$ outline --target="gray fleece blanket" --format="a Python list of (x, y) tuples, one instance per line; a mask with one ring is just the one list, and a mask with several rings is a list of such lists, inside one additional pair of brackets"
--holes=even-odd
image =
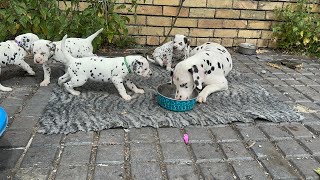
[(206, 103), (202, 104), (196, 104), (192, 111), (184, 112), (174, 112), (163, 109), (157, 103), (155, 97), (155, 90), (158, 85), (168, 82), (170, 79), (170, 75), (165, 69), (152, 65), (153, 75), (151, 78), (145, 79), (134, 75), (130, 75), (134, 83), (145, 89), (145, 94), (134, 94), (134, 99), (128, 102), (122, 99), (112, 83), (88, 82), (83, 86), (76, 89), (82, 92), (80, 96), (74, 96), (65, 91), (63, 87), (55, 85), (51, 98), (40, 120), (40, 125), (39, 132), (46, 134), (53, 134), (64, 133), (62, 134), (74, 133), (78, 131), (97, 131), (110, 128), (138, 128), (147, 126), (156, 128), (163, 127), (176, 127), (180, 128), (191, 125), (202, 126), (221, 124), (225, 124), (233, 122), (252, 122), (256, 119), (261, 119), (273, 122), (285, 122), (300, 121), (303, 119), (302, 115), (293, 110), (293, 108), (280, 101), (255, 82), (248, 78), (232, 70), (227, 78), (229, 82), (229, 90), (215, 93), (209, 96)]

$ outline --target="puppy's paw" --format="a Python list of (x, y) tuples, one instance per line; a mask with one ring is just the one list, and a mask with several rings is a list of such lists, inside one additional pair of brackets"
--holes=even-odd
[(142, 94), (145, 92), (143, 89), (137, 89), (135, 92), (135, 93)]
[(168, 71), (172, 71), (174, 70), (170, 67), (166, 67), (166, 70)]
[(71, 94), (77, 96), (81, 95), (80, 94), (80, 91), (72, 90), (74, 91), (70, 91)]
[(65, 82), (59, 78), (58, 81), (58, 85), (60, 86)]
[(43, 80), (40, 84), (40, 86), (49, 86), (47, 85), (51, 82), (48, 80)]
[(198, 102), (201, 103), (205, 103), (206, 101), (206, 97), (201, 95), (200, 93), (197, 99)]
[(129, 95), (126, 95), (122, 96), (123, 98), (124, 99), (127, 101), (129, 101), (133, 98)]
[(1, 88), (0, 86), (0, 90), (2, 91), (9, 92), (7, 91), (12, 91), (13, 89), (9, 87), (6, 87), (2, 86)]
[(27, 72), (29, 73), (28, 74), (32, 76), (36, 75), (34, 74), (36, 73), (32, 70)]

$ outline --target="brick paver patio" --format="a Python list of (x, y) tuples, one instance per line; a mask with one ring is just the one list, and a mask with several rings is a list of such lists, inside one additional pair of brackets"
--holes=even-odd
[[(146, 128), (125, 130), (121, 129), (113, 129), (87, 133), (83, 132), (67, 135), (43, 135), (37, 133), (38, 120), (50, 96), (52, 84), (47, 87), (39, 87), (43, 74), (40, 66), (32, 65), (37, 73), (35, 77), (25, 76), (24, 72), (17, 68), (4, 69), (1, 81), (4, 85), (14, 87), (14, 92), (0, 92), (0, 105), (6, 109), (10, 117), (8, 130), (0, 140), (0, 179), (61, 179), (66, 180), (97, 179), (135, 179), (139, 180), (144, 179), (254, 179), (319, 179), (318, 175), (312, 170), (320, 166), (320, 113), (320, 65), (320, 61), (270, 52), (256, 56), (249, 56), (233, 53), (234, 68), (257, 81), (270, 92), (284, 101), (294, 106), (299, 104), (312, 110), (311, 113), (305, 113), (305, 120), (301, 123), (272, 123), (264, 121), (257, 121), (253, 124), (237, 123), (205, 127), (188, 127), (184, 129), (170, 128)], [(284, 59), (298, 59), (303, 62), (304, 66), (302, 70), (293, 70), (285, 67), (278, 69), (266, 65), (266, 61), (272, 59), (277, 60)], [(62, 67), (58, 65), (53, 68), (53, 77), (57, 77), (63, 74)], [(182, 138), (184, 133), (188, 133), (190, 139), (189, 144), (185, 145)]]

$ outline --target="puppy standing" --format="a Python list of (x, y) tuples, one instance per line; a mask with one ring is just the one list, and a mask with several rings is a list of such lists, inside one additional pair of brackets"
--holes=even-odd
[(189, 57), (190, 45), (189, 40), (183, 35), (176, 34), (173, 41), (170, 41), (155, 49), (152, 55), (154, 59), (147, 57), (148, 60), (161, 66), (166, 66), (167, 71), (168, 70), (172, 70), (171, 68), (173, 60), (182, 60), (188, 57)]
[[(54, 61), (66, 64), (66, 61), (64, 56), (61, 50), (61, 41), (56, 42), (52, 42), (48, 40), (39, 40), (34, 43), (33, 54), (34, 52), (34, 62), (37, 64), (43, 64), (44, 78), (44, 79), (40, 84), (40, 86), (47, 86), (50, 82), (50, 78), (51, 70), (49, 64), (53, 62)], [(90, 36), (84, 39), (85, 38), (68, 38), (67, 41), (67, 48), (71, 55), (75, 57), (87, 57), (94, 56), (93, 51), (92, 41), (103, 31), (103, 28), (102, 28)]]
[[(13, 42), (13, 40), (9, 40), (5, 42), (1, 42), (0, 45), (0, 75), (1, 73), (1, 67), (4, 67), (9, 64), (14, 65), (16, 65), (22, 68), (26, 71), (31, 75), (34, 75), (35, 73), (32, 69), (24, 60), (24, 59), (31, 51), (33, 47), (32, 43), (38, 40), (39, 40), (38, 36), (34, 34), (30, 33), (28, 33), (17, 36)], [(12, 91), (12, 88), (8, 87), (6, 87), (0, 84), (0, 90), (3, 91)]]
[[(126, 75), (132, 72), (139, 75), (146, 77), (150, 77), (151, 73), (147, 59), (139, 55), (113, 58), (109, 58), (97, 57), (98, 56), (91, 57), (75, 58), (70, 55), (65, 46), (67, 35), (63, 39), (61, 44), (62, 48), (62, 52), (67, 60), (67, 64), (68, 68), (67, 73), (63, 77), (59, 78), (59, 82), (60, 86), (63, 82), (67, 91), (74, 95), (78, 95), (81, 93), (72, 88), (81, 86), (89, 80), (104, 82), (111, 80), (116, 87), (118, 91), (122, 98), (126, 100), (131, 100), (131, 96), (127, 94), (123, 83), (125, 83), (129, 89), (136, 93), (144, 93), (144, 90), (137, 88), (135, 84), (127, 78), (125, 79)], [(67, 79), (71, 79), (69, 82), (65, 83)]]
[[(214, 92), (228, 89), (228, 83), (226, 77), (232, 68), (232, 59), (230, 54), (226, 48), (216, 43), (212, 43), (211, 45), (207, 44), (205, 49), (199, 52), (185, 60), (178, 63), (175, 68), (172, 75), (173, 75), (172, 80), (176, 87), (176, 94), (175, 98), (178, 99), (185, 100), (189, 98), (193, 91), (196, 87), (201, 90), (198, 96), (198, 102), (206, 102), (207, 96)], [(202, 85), (205, 85), (204, 89), (202, 89)]]

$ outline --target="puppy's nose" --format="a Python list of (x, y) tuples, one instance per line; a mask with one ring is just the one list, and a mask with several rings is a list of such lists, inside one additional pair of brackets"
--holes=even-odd
[(173, 46), (173, 49), (177, 49), (177, 47), (175, 46)]
[(40, 64), (39, 63), (42, 61), (40, 59), (36, 59), (36, 63)]

